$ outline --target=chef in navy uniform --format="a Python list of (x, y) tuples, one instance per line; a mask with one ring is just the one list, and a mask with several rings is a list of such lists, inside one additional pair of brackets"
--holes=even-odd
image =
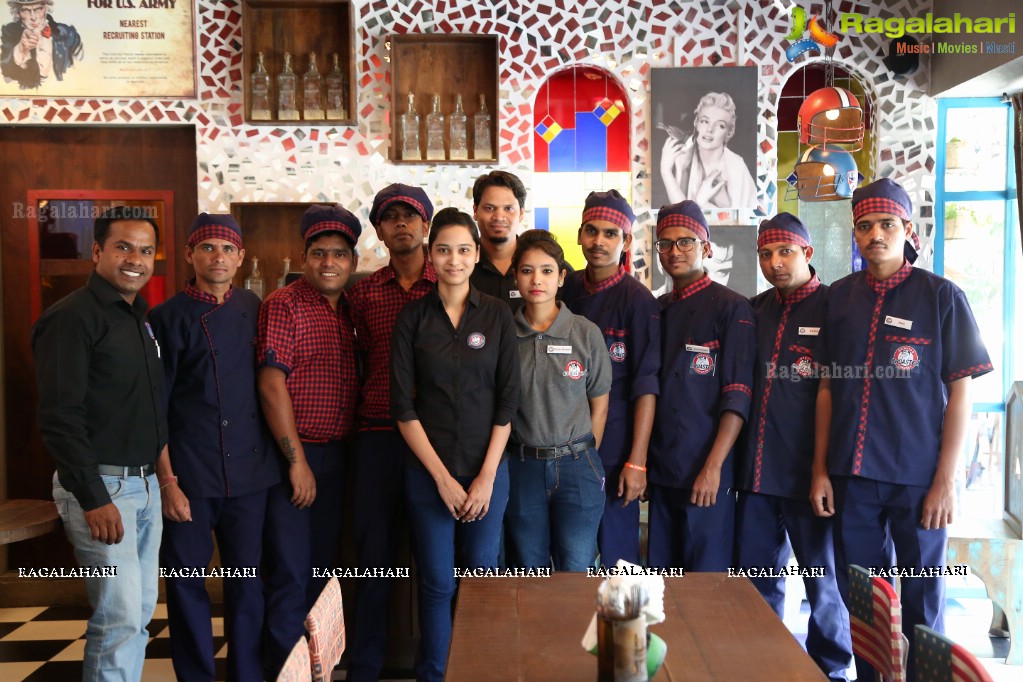
[[(830, 366), (831, 377), (821, 379), (817, 401), (817, 433), (829, 432), (829, 439), (818, 438), (815, 450), (811, 499), (818, 516), (835, 516), (835, 547), (839, 586), (848, 606), (848, 564), (891, 569), (888, 542), (894, 545), (895, 565), (902, 571), (945, 567), (948, 525), (954, 519), (954, 477), (971, 410), (970, 380), (993, 370), (971, 309), (962, 290), (946, 279), (914, 267), (912, 204), (904, 188), (887, 178), (856, 189), (852, 201), (854, 238), (868, 268), (833, 283), (819, 342), (821, 363)], [(903, 632), (912, 642), (917, 623), (943, 631), (944, 577), (910, 577), (901, 579)], [(857, 658), (857, 668), (862, 677), (869, 668)], [(913, 679), (914, 663), (911, 652), (908, 679)]]
[(585, 316), (602, 331), (608, 348), (613, 374), (607, 423), (599, 451), (606, 474), (605, 505), (598, 536), (601, 564), (614, 567), (620, 558), (635, 564), (640, 563), (639, 538), (639, 500), (646, 488), (647, 452), (656, 405), (658, 387), (660, 320), (659, 306), (650, 291), (629, 274), (627, 261), (632, 242), (632, 228), (635, 216), (628, 202), (615, 190), (591, 192), (585, 202), (578, 239), (587, 261), (586, 270), (568, 274), (561, 297), (573, 313)]
[[(167, 412), (170, 432), (168, 454), (157, 461), (164, 517), (161, 565), (168, 570), (200, 570), (208, 566), (214, 552), (211, 532), (216, 534), (222, 566), (238, 572), (249, 568), (251, 576), (224, 578), (225, 625), (228, 647), (228, 680), (260, 680), (263, 673), (260, 642), (264, 611), (262, 583), (255, 570), (261, 562), (262, 533), (268, 488), (280, 480), (279, 468), (270, 447), (257, 398), (254, 342), (260, 301), (253, 292), (232, 287), (231, 280), (244, 259), (241, 230), (231, 215), (200, 214), (192, 225), (184, 255), (196, 272), (183, 291), (152, 310), (149, 318), (160, 346), (166, 377)], [(215, 678), (210, 602), (203, 577), (166, 577), (166, 590), (173, 665), (178, 679), (211, 680)]]
[(660, 390), (650, 447), (648, 493), (650, 500), (649, 565), (657, 567), (681, 566), (690, 571), (724, 571), (733, 565), (733, 551), (735, 500), (731, 452), (750, 410), (756, 342), (752, 307), (746, 298), (709, 278), (703, 263), (712, 256), (709, 229), (701, 207), (690, 200), (662, 207), (658, 213), (656, 246), (662, 266), (672, 279), (674, 290), (661, 297), (661, 349)]
[[(744, 431), (737, 470), (736, 557), (739, 566), (749, 569), (771, 569), (776, 573), (788, 564), (789, 542), (801, 568), (823, 568), (824, 576), (804, 576), (803, 580), (811, 609), (806, 644), (808, 653), (831, 680), (846, 680), (852, 654), (848, 613), (836, 585), (831, 520), (816, 516), (808, 499), (813, 452), (815, 403), (818, 381), (815, 363), (818, 337), (823, 323), (828, 287), (821, 283), (810, 263), (813, 253), (810, 235), (802, 221), (788, 213), (781, 213), (760, 225), (757, 243), (759, 267), (772, 288), (751, 299), (757, 330), (757, 351), (751, 417)], [(779, 616), (784, 617), (785, 577), (751, 577), (753, 583)]]

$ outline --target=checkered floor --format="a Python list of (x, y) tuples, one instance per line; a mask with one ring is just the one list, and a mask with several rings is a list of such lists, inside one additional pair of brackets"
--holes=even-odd
[[(70, 682), (81, 679), (85, 629), (90, 610), (86, 607), (28, 607), (24, 608), (0, 608), (0, 679), (4, 682)], [(151, 638), (148, 646), (143, 676), (144, 682), (174, 682), (175, 678), (170, 657), (170, 643), (165, 604), (158, 604), (149, 628)], [(218, 605), (214, 605), (213, 631), (216, 651), (217, 679), (226, 679), (226, 646), (223, 636), (223, 621)]]

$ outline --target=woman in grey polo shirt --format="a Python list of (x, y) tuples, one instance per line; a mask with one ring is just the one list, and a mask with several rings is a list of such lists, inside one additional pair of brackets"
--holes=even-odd
[(599, 329), (584, 317), (573, 314), (555, 298), (567, 272), (563, 250), (548, 230), (530, 230), (519, 236), (512, 264), (524, 305), (514, 316), (521, 371), (521, 400), (513, 424), (508, 460), (511, 489), (505, 522), (508, 565), (526, 567), (553, 567), (560, 571), (582, 571), (594, 565), (597, 549), (597, 532), (603, 509), (605, 476), (597, 450), (605, 424), (612, 373), (606, 345)]

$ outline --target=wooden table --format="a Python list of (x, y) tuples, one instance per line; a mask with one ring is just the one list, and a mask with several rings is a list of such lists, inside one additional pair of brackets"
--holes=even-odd
[(57, 528), (58, 520), (58, 514), (54, 501), (44, 500), (20, 499), (18, 500), (7, 500), (0, 502), (0, 545), (11, 543), (47, 534)]
[[(447, 682), (523, 681), (595, 682), (597, 673), (597, 658), (583, 650), (580, 643), (594, 611), (599, 578), (590, 578), (582, 574), (561, 573), (548, 578), (463, 578), (460, 587), (446, 677)], [(650, 628), (667, 642), (667, 659), (654, 681), (703, 680), (793, 682), (827, 679), (746, 578), (731, 578), (719, 573), (693, 573), (681, 578), (665, 578), (665, 621)]]

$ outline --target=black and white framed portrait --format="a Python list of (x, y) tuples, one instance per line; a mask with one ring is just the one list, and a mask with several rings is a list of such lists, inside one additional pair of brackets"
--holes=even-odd
[(754, 209), (758, 205), (756, 177), (757, 157), (756, 132), (757, 108), (757, 67), (702, 67), (698, 68), (654, 68), (651, 77), (652, 206), (656, 208), (687, 199), (695, 201), (705, 210), (728, 209)]

